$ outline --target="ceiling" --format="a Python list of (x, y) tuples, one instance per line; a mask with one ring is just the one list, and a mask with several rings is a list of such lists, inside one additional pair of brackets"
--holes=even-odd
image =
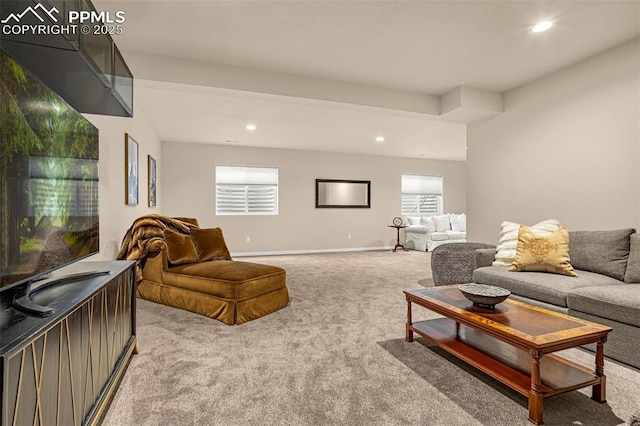
[[(93, 0), (96, 10), (125, 11), (124, 33), (113, 37), (121, 51), (141, 52), (360, 85), (440, 96), (459, 86), (504, 92), (632, 39), (640, 35), (640, 1), (336, 1), (231, 1), (149, 0), (125, 1)], [(136, 84), (135, 105), (151, 122), (162, 141), (215, 143), (460, 160), (465, 160), (466, 126), (426, 115), (306, 99), (141, 80)], [(553, 20), (555, 24), (549, 32), (534, 34), (529, 30), (539, 20)], [(250, 121), (259, 127), (252, 133), (243, 128)], [(374, 137), (383, 134), (386, 142), (376, 144)]]

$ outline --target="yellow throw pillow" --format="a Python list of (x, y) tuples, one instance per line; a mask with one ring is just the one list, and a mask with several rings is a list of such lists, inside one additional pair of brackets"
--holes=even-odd
[(569, 250), (569, 234), (566, 228), (561, 227), (550, 235), (546, 236), (541, 236), (534, 233), (526, 225), (521, 225), (519, 229), (517, 246), (515, 259), (509, 269), (511, 271), (533, 271), (548, 272), (575, 277), (577, 276), (570, 263)]
[(191, 235), (198, 253), (199, 261), (222, 260), (220, 259), (231, 260), (231, 256), (224, 239), (222, 231), (220, 228), (201, 229), (202, 228), (193, 228), (191, 231)]
[(173, 265), (177, 265), (198, 262), (198, 254), (192, 238), (189, 234), (182, 234), (168, 229), (164, 231), (164, 237), (168, 249), (167, 253), (169, 262)]

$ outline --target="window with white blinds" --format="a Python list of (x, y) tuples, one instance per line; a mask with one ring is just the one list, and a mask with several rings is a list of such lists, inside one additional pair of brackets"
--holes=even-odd
[(222, 166), (216, 166), (216, 215), (278, 215), (278, 169), (273, 167)]
[(442, 210), (442, 194), (443, 178), (439, 176), (409, 175), (402, 175), (401, 204), (402, 214), (407, 215), (422, 215), (441, 214)]

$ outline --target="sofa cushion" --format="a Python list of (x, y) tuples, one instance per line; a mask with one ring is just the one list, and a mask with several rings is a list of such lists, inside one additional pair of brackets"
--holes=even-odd
[(431, 237), (432, 241), (445, 241), (450, 239), (450, 237), (448, 233), (446, 232), (433, 232), (432, 234), (431, 232)]
[(451, 230), (451, 225), (448, 213), (443, 215), (434, 215), (431, 217), (435, 225), (435, 231), (438, 232), (444, 232), (448, 230)]
[(406, 218), (408, 226), (409, 225), (420, 225), (421, 218), (419, 217), (408, 217)]
[(621, 284), (612, 286), (598, 287), (591, 287), (579, 288), (571, 291), (568, 295), (567, 299), (569, 308), (573, 310), (582, 312), (613, 320), (638, 327), (640, 327), (640, 284)]
[(518, 242), (515, 260), (509, 268), (510, 271), (520, 272), (527, 271), (535, 271), (555, 273), (575, 277), (576, 275), (569, 261), (569, 235), (567, 229), (562, 227), (548, 236), (539, 236), (532, 232), (528, 227), (521, 225), (519, 231)]
[[(506, 221), (501, 224), (500, 235), (496, 251), (496, 255), (493, 264), (495, 266), (499, 265), (510, 266), (515, 258), (520, 224), (512, 222)], [(536, 235), (549, 235), (558, 229), (560, 225), (558, 221), (554, 219), (550, 219), (538, 223), (529, 227)]]
[(427, 227), (422, 225), (409, 225), (405, 228), (405, 232), (414, 233), (426, 234), (429, 231)]
[(430, 232), (434, 232), (436, 229), (435, 223), (431, 217), (423, 216), (420, 220), (420, 225), (421, 225), (425, 226), (428, 230)]
[(640, 234), (636, 233), (631, 234), (630, 239), (630, 252), (628, 260), (626, 272), (624, 281), (627, 283), (640, 283)]
[(624, 281), (626, 268), (630, 250), (630, 235), (635, 231), (632, 229), (619, 229), (621, 230), (599, 231), (574, 231), (570, 232), (570, 254), (571, 262), (574, 268), (598, 273), (612, 277)]
[(231, 260), (231, 256), (224, 239), (222, 231), (220, 228), (213, 228), (205, 229), (195, 228), (190, 231), (198, 254), (198, 261), (220, 260), (222, 259)]
[(168, 229), (164, 231), (164, 238), (167, 245), (167, 253), (168, 261), (173, 265), (179, 265), (189, 263), (193, 263), (198, 261), (198, 254), (193, 241), (190, 235), (175, 232)]
[(465, 239), (466, 237), (466, 231), (458, 231), (452, 230), (450, 231), (446, 231), (447, 236), (448, 234), (449, 239), (453, 240), (454, 239), (458, 240), (459, 239)]
[(567, 294), (577, 288), (593, 286), (608, 286), (619, 285), (620, 281), (610, 277), (586, 271), (577, 271), (578, 277), (569, 277), (562, 275), (539, 272), (518, 273), (509, 271), (506, 266), (490, 266), (476, 269), (473, 273), (473, 279), (475, 283), (492, 285), (504, 288), (515, 294), (559, 306), (567, 307)]
[(466, 232), (466, 216), (463, 212), (462, 214), (451, 214), (449, 215), (451, 224), (451, 227), (452, 231), (461, 232)]
[(286, 274), (284, 269), (275, 266), (230, 260), (220, 260), (181, 265), (169, 268), (163, 273), (164, 285), (178, 287), (229, 300), (244, 300), (276, 290), (286, 286)]

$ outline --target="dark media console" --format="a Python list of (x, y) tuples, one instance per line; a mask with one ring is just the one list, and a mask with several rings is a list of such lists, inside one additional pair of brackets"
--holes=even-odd
[(49, 306), (43, 306), (33, 302), (33, 298), (40, 292), (50, 287), (81, 281), (85, 281), (91, 278), (103, 275), (108, 275), (112, 272), (108, 270), (102, 270), (100, 271), (89, 271), (65, 275), (59, 278), (49, 277), (29, 282), (23, 291), (18, 293), (14, 296), (12, 304), (14, 308), (22, 312), (39, 316), (47, 316), (54, 313), (54, 309)]
[[(135, 284), (134, 263), (129, 261), (78, 262), (54, 272), (49, 279), (31, 283), (31, 289), (17, 287), (0, 291), (0, 364), (2, 376), (0, 426), (31, 424), (48, 425), (91, 425), (99, 423), (110, 400), (113, 396), (131, 358), (136, 351), (135, 316)], [(40, 313), (31, 314), (24, 312), (21, 305), (13, 305), (14, 301), (26, 297), (23, 301), (27, 306), (36, 305), (35, 309), (48, 312), (45, 317)]]

